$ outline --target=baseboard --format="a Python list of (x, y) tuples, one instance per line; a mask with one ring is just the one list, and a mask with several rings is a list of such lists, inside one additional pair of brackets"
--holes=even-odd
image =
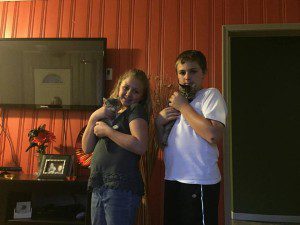
[(241, 213), (237, 213), (231, 212), (231, 217), (233, 220), (237, 220), (254, 221), (273, 222), (283, 222), (296, 223), (300, 223), (300, 216), (281, 215), (273, 215), (255, 214)]

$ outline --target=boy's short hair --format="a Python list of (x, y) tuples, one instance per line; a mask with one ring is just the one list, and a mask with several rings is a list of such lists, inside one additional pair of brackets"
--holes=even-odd
[(176, 60), (175, 67), (175, 68), (177, 72), (177, 67), (179, 63), (183, 64), (187, 62), (197, 62), (202, 70), (203, 73), (205, 74), (207, 71), (207, 63), (205, 55), (200, 51), (196, 50), (186, 50), (179, 54)]

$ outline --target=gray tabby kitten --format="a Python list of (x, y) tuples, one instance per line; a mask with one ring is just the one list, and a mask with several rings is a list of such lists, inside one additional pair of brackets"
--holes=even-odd
[[(179, 93), (187, 99), (189, 103), (193, 100), (195, 96), (197, 91), (195, 86), (196, 86), (195, 84), (189, 85), (183, 85), (179, 84)], [(162, 139), (162, 145), (163, 147), (167, 146), (168, 138), (172, 128), (175, 123), (176, 120), (172, 120), (164, 126), (164, 133)]]
[(105, 118), (100, 120), (105, 123), (114, 129), (118, 129), (114, 127), (116, 126), (113, 126), (113, 120), (115, 119), (116, 115), (117, 112), (121, 109), (122, 105), (119, 99), (117, 98), (107, 98), (109, 99), (103, 98), (103, 102), (106, 107), (110, 110), (115, 113), (115, 117), (112, 119)]

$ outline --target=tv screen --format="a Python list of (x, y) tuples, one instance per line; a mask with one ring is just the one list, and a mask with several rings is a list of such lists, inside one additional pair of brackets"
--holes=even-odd
[(94, 109), (102, 105), (102, 99), (104, 95), (105, 81), (105, 66), (106, 38), (89, 38), (55, 39), (51, 38), (31, 39), (16, 39), (0, 39), (0, 107), (46, 108), (77, 109), (89, 110)]

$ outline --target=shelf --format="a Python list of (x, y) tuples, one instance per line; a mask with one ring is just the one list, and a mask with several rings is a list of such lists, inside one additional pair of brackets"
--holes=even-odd
[[(79, 212), (85, 212), (89, 216), (89, 208), (87, 203), (88, 199), (88, 194), (86, 188), (87, 184), (87, 180), (65, 181), (59, 181), (45, 180), (41, 181), (32, 176), (23, 176), (16, 176), (13, 180), (6, 180), (0, 179), (0, 225), (81, 225), (90, 224), (88, 217), (87, 222), (83, 220), (76, 220), (75, 215)], [(17, 202), (22, 202), (24, 201), (30, 201), (32, 208), (32, 219), (13, 219), (13, 213)], [(58, 209), (60, 211), (54, 211)]]

